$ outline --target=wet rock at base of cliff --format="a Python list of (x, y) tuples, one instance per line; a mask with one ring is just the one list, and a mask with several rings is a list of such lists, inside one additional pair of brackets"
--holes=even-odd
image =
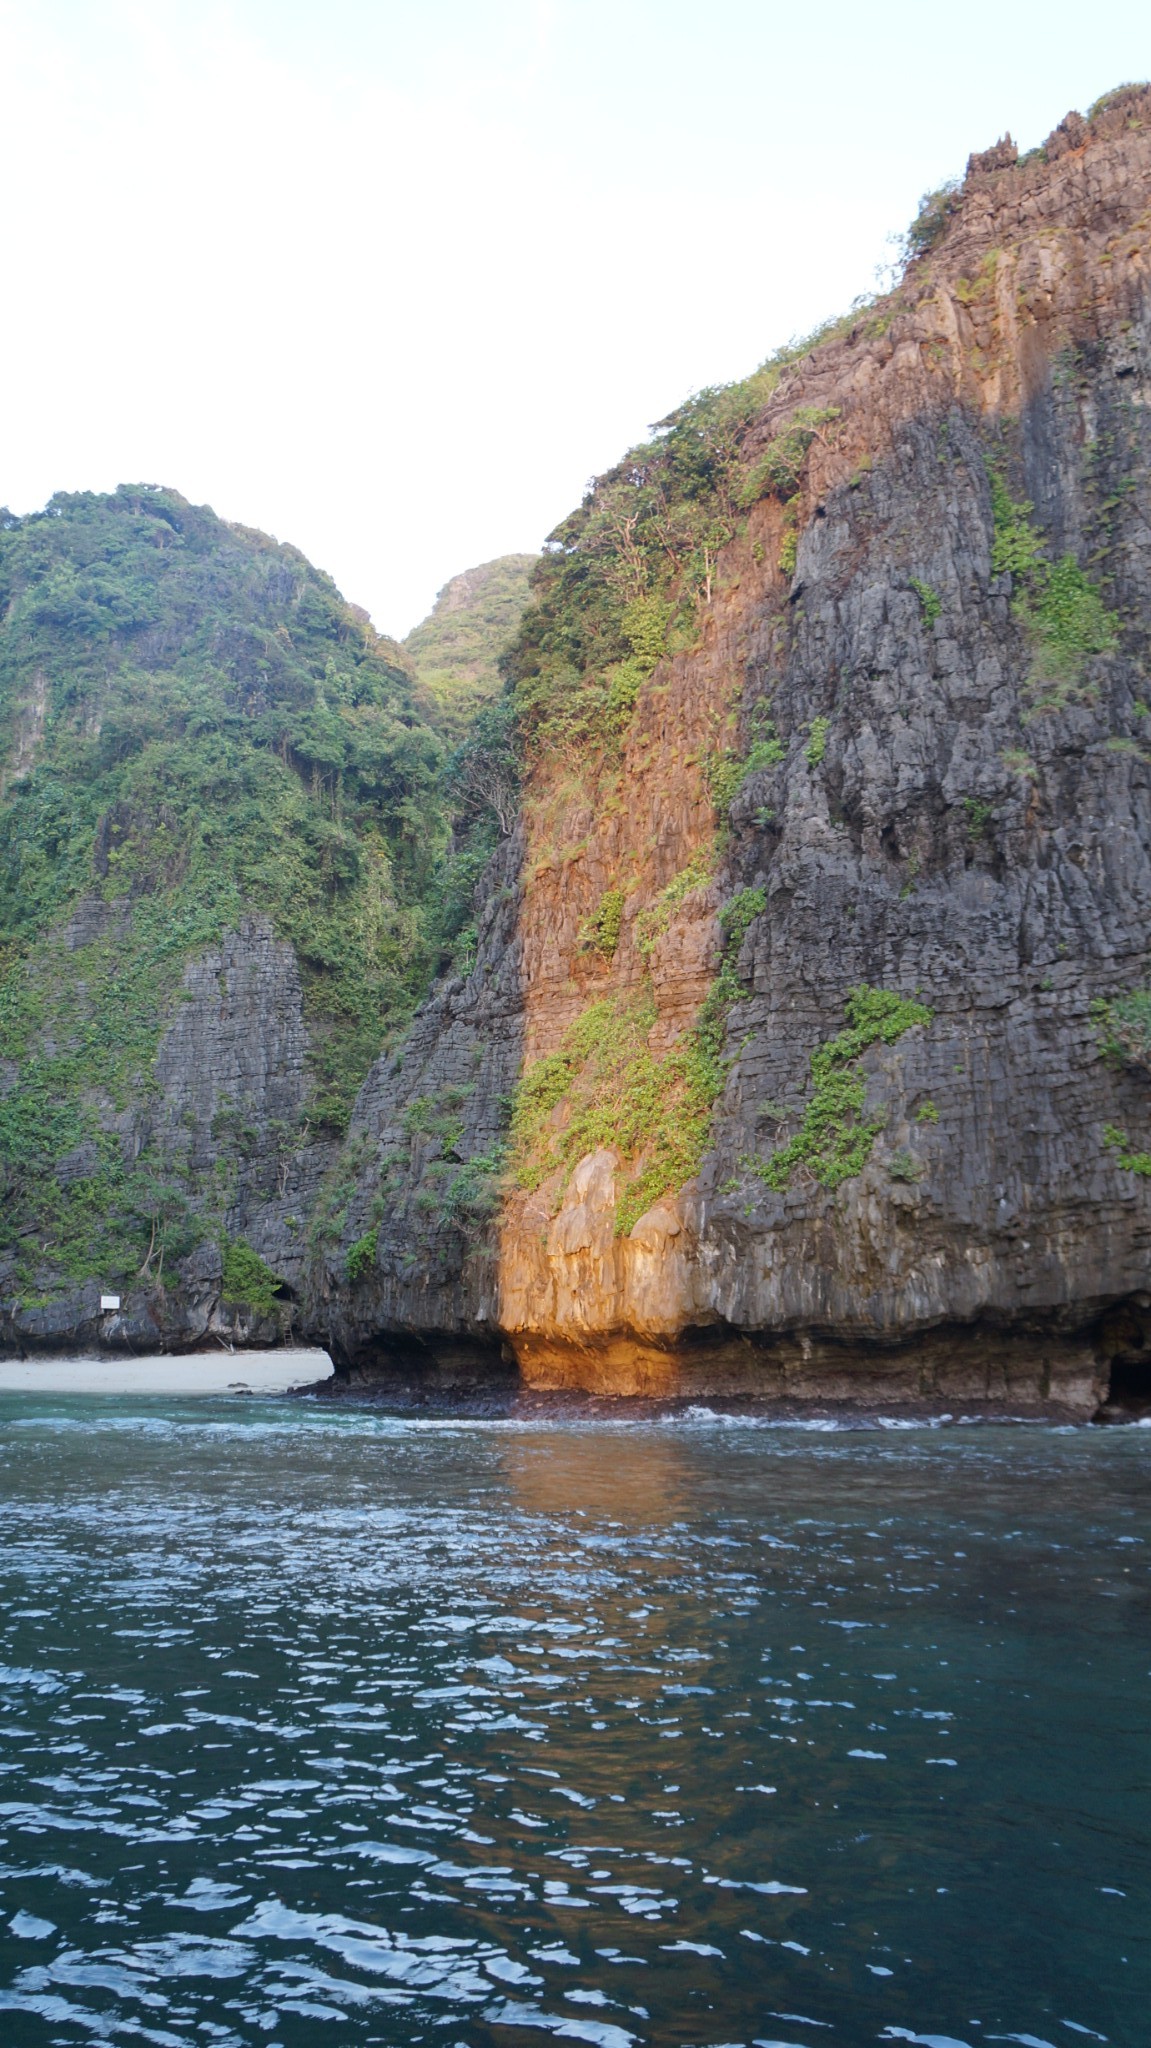
[(1108, 1373), (1091, 1334), (1000, 1329), (985, 1326), (942, 1328), (896, 1345), (857, 1343), (812, 1331), (764, 1335), (717, 1327), (690, 1330), (678, 1343), (660, 1345), (617, 1333), (587, 1344), (531, 1335), (519, 1338), (516, 1350), (525, 1385), (538, 1392), (581, 1392), (652, 1400), (726, 1400), (744, 1407), (766, 1402), (800, 1411), (829, 1403), (875, 1410), (889, 1407), (933, 1413), (956, 1406), (1006, 1414), (1061, 1414), (1084, 1419), (1094, 1415), (1108, 1394)]

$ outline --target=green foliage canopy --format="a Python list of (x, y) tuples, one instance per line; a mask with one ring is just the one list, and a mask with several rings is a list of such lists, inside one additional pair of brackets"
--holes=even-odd
[(399, 654), (303, 555), (162, 489), (125, 486), (112, 494), (60, 494), (42, 513), (0, 524), (0, 1054), (16, 1078), (3, 1099), (0, 1157), (5, 1192), (3, 1242), (20, 1275), (42, 1266), (127, 1280), (165, 1244), (175, 1254), (197, 1231), (179, 1162), (149, 1153), (126, 1163), (108, 1125), (119, 1109), (148, 1102), (153, 1057), (188, 961), (253, 910), (267, 917), (299, 959), (313, 1055), (307, 1116), (313, 1131), (339, 1131), (369, 1063), (411, 1014), (445, 945), (443, 745), (419, 712)]

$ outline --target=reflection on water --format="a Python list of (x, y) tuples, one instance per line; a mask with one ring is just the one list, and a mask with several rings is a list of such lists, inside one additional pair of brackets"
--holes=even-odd
[[(566, 1522), (572, 1517), (620, 1527), (656, 1527), (691, 1517), (697, 1469), (690, 1442), (681, 1429), (678, 1437), (669, 1430), (601, 1428), (593, 1434), (587, 1428), (545, 1433), (520, 1430), (504, 1435), (497, 1448), (503, 1485), (521, 1508)], [(547, 1444), (547, 1455), (540, 1456), (541, 1441)]]
[(813, 1432), (698, 1417), (626, 1427), (418, 1422), (270, 1404), (21, 1402), (0, 1405), (0, 2038), (6, 2047), (134, 2040), (201, 2048), (436, 2041), (486, 2048), (548, 2036), (600, 2045), (949, 2043), (1136, 2044), (1146, 2041), (1149, 1836), (1147, 1481), (1151, 1433), (990, 1429)]

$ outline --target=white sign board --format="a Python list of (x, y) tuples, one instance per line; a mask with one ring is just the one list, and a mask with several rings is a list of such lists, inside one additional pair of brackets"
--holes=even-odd
[(100, 1299), (101, 1312), (120, 1309), (121, 1298), (118, 1294), (102, 1293)]

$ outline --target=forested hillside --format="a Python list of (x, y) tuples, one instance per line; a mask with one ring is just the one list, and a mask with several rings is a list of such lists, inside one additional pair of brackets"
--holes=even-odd
[[(4, 516), (0, 534), (0, 1255), (8, 1285), (33, 1302), (67, 1279), (119, 1284), (160, 1275), (208, 1233), (226, 1241), (245, 1170), (263, 1154), (269, 1193), (287, 1186), (290, 1155), (338, 1136), (369, 1064), (405, 1023), (451, 937), (449, 826), (441, 790), (444, 745), (417, 710), (403, 657), (298, 552), (159, 488), (122, 488), (111, 495), (61, 495), (34, 517)], [(256, 1100), (214, 1098), (208, 1146), (195, 1143), (195, 1104), (165, 1116), (156, 1056), (194, 998), (188, 965), (241, 931), (286, 973), (299, 1058), (270, 1137)], [(216, 1007), (227, 1010), (227, 966), (215, 971)]]
[(478, 711), (501, 694), (500, 658), (515, 634), (529, 598), (531, 575), (539, 556), (509, 554), (456, 575), (441, 590), (431, 613), (406, 638), (402, 647), (414, 669), (432, 722), (453, 742), (464, 740)]

